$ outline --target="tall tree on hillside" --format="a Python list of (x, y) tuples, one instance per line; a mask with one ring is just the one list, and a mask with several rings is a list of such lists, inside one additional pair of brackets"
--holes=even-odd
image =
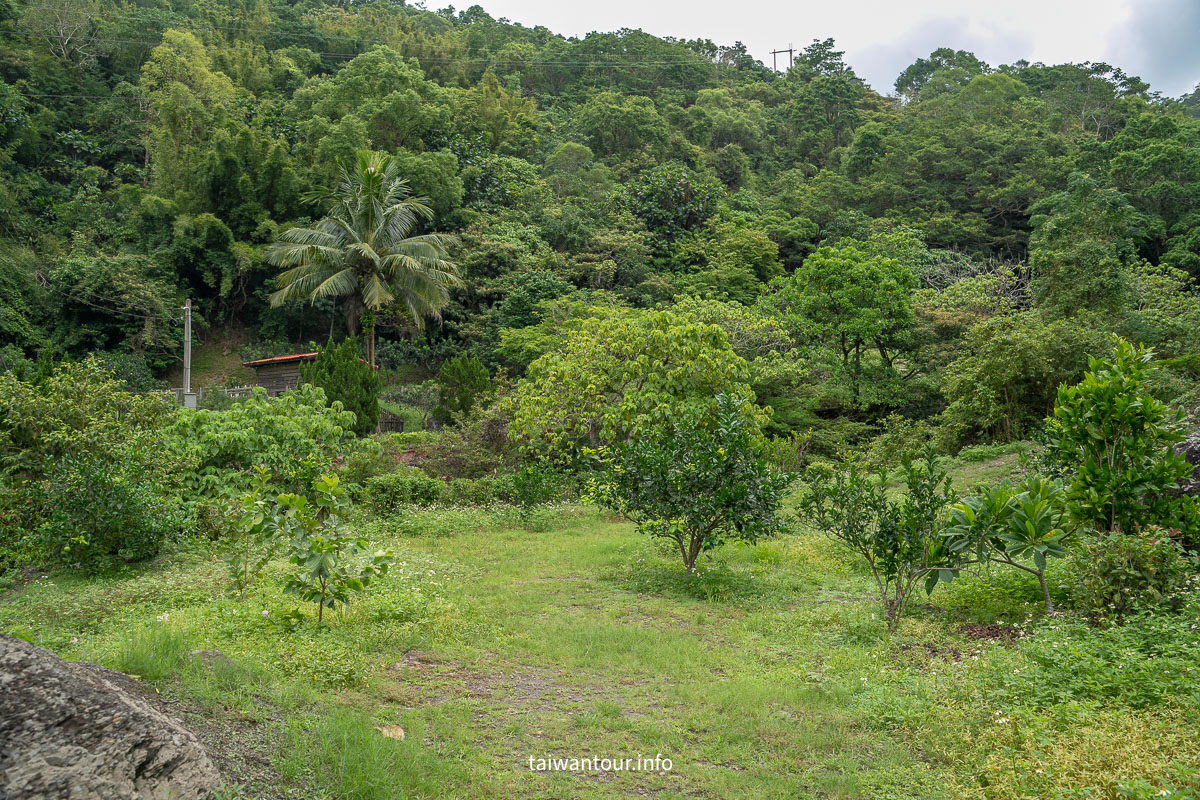
[(424, 198), (412, 198), (407, 181), (400, 177), (398, 164), (391, 156), (361, 151), (352, 167), (341, 163), (339, 184), (333, 189), (321, 187), (306, 195), (307, 200), (326, 206), (328, 214), (312, 227), (296, 227), (283, 232), (267, 253), (268, 262), (285, 270), (276, 278), (280, 288), (270, 298), (274, 307), (293, 300), (314, 301), (325, 296), (341, 299), (349, 333), (356, 336), (365, 315), (369, 363), (374, 366), (374, 315), (399, 303), (419, 328), (427, 317), (437, 319), (449, 299), (449, 288), (461, 285), (457, 266), (448, 259), (448, 249), (455, 240), (449, 235), (434, 233), (411, 235), (420, 222), (432, 220), (433, 215)]
[(1032, 275), (1031, 286), (1036, 304), (1051, 315), (1066, 318), (1084, 310), (1115, 311), (1125, 302), (1131, 288), (1133, 267), (1138, 263), (1137, 242), (1145, 238), (1145, 217), (1134, 208), (1123, 193), (1082, 173), (1072, 173), (1067, 190), (1039, 201), (1033, 208), (1029, 266)]

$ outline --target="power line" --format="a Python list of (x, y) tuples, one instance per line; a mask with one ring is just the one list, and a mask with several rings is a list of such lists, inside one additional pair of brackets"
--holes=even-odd
[[(701, 58), (683, 60), (607, 61), (596, 60), (578, 61), (546, 61), (498, 60), (486, 57), (465, 58), (401, 55), (422, 62), (445, 64), (474, 64), (522, 67), (538, 66), (622, 67), (659, 66), (685, 66), (690, 65), (707, 69), (715, 65)], [(119, 39), (102, 37), (68, 36), (46, 33), (29, 33), (6, 30), (0, 30), (2, 34), (37, 39), (50, 39), (151, 46), (156, 47), (164, 43), (145, 40)], [(354, 59), (364, 53), (338, 53), (309, 51), (314, 55), (331, 58)], [(239, 52), (244, 48), (204, 44), (205, 49), (227, 52)], [(367, 44), (386, 46), (384, 42), (368, 42)]]
[[(104, 15), (106, 19), (117, 18), (129, 21), (147, 22), (168, 27), (189, 28), (194, 31), (203, 32), (207, 30), (224, 30), (262, 36), (270, 36), (297, 39), (307, 38), (312, 39), (334, 39), (362, 45), (388, 45), (388, 41), (372, 40), (323, 32), (303, 33), (291, 33), (267, 29), (257, 32), (253, 31), (249, 26), (221, 25), (208, 22), (200, 22), (184, 19), (168, 22), (155, 17), (108, 10)], [(627, 54), (615, 53), (603, 56), (607, 58), (642, 58), (637, 54)], [(55, 6), (29, 5), (25, 9), (57, 10)], [(699, 54), (695, 56), (706, 64), (713, 63)], [(692, 59), (670, 63), (695, 63)], [(332, 55), (318, 53), (318, 55)]]
[[(169, 22), (157, 17), (109, 11), (104, 14), (106, 19), (118, 18), (129, 21), (146, 22), (163, 25), (170, 27), (186, 27), (190, 26), (195, 30), (209, 29), (251, 33), (249, 26), (241, 26), (219, 25), (207, 22), (199, 23), (184, 19), (179, 19)], [(360, 43), (364, 41), (358, 37), (354, 37), (323, 33), (289, 33), (267, 30), (260, 34), (289, 38), (302, 38), (335, 39), (344, 41)], [(26, 5), (25, 10), (58, 10), (57, 7), (41, 5)]]
[(106, 313), (149, 321), (158, 321), (172, 323), (182, 322), (180, 318), (140, 314), (123, 310), (110, 308), (98, 305), (87, 300), (80, 296), (68, 294), (51, 286), (44, 275), (37, 273), (37, 281), (45, 289), (65, 299), (82, 304)]

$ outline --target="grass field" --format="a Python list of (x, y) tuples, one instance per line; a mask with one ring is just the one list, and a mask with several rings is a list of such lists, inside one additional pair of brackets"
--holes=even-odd
[[(1191, 797), (1200, 786), (1200, 723), (1192, 696), (1169, 691), (1152, 704), (1078, 690), (1025, 700), (1024, 682), (1043, 685), (1055, 678), (1019, 638), (1022, 628), (1055, 637), (1052, 623), (1024, 622), (1038, 607), (1036, 585), (1007, 573), (962, 581), (936, 594), (889, 637), (871, 600), (869, 578), (822, 536), (804, 531), (755, 546), (727, 547), (713, 554), (696, 577), (683, 574), (666, 550), (588, 508), (544, 509), (527, 528), (506, 511), (415, 510), (403, 520), (358, 520), (366, 533), (397, 551), (398, 567), (326, 627), (290, 615), (296, 600), (277, 591), (283, 564), (273, 564), (244, 599), (234, 595), (211, 543), (193, 543), (141, 570), (106, 579), (29, 575), (0, 599), (0, 626), (72, 658), (96, 660), (142, 678), (152, 696), (196, 728), (231, 780), (229, 797), (378, 798), (726, 798)], [(529, 758), (670, 758), (670, 769), (531, 771)]]

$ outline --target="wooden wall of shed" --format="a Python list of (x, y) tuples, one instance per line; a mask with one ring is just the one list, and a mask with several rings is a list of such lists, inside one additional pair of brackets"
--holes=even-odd
[(255, 367), (257, 385), (264, 387), (270, 396), (275, 396), (291, 389), (297, 388), (301, 383), (300, 362), (287, 362), (289, 363), (271, 364)]

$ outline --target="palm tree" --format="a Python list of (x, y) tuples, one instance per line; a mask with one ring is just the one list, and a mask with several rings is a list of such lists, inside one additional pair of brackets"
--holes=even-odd
[(391, 156), (360, 151), (353, 168), (340, 164), (340, 177), (335, 190), (322, 187), (304, 195), (307, 201), (326, 206), (326, 216), (311, 227), (298, 227), (284, 231), (265, 256), (269, 264), (285, 269), (277, 278), (279, 289), (270, 296), (272, 307), (294, 300), (314, 301), (323, 297), (341, 298), (349, 334), (356, 335), (365, 312), (371, 312), (367, 322), (368, 362), (374, 366), (374, 314), (399, 302), (419, 329), (427, 318), (440, 319), (439, 311), (449, 300), (449, 288), (461, 285), (457, 266), (446, 258), (455, 238), (437, 233), (410, 235), (420, 222), (433, 220), (433, 213), (422, 198), (412, 198), (407, 182), (399, 176), (399, 165)]

